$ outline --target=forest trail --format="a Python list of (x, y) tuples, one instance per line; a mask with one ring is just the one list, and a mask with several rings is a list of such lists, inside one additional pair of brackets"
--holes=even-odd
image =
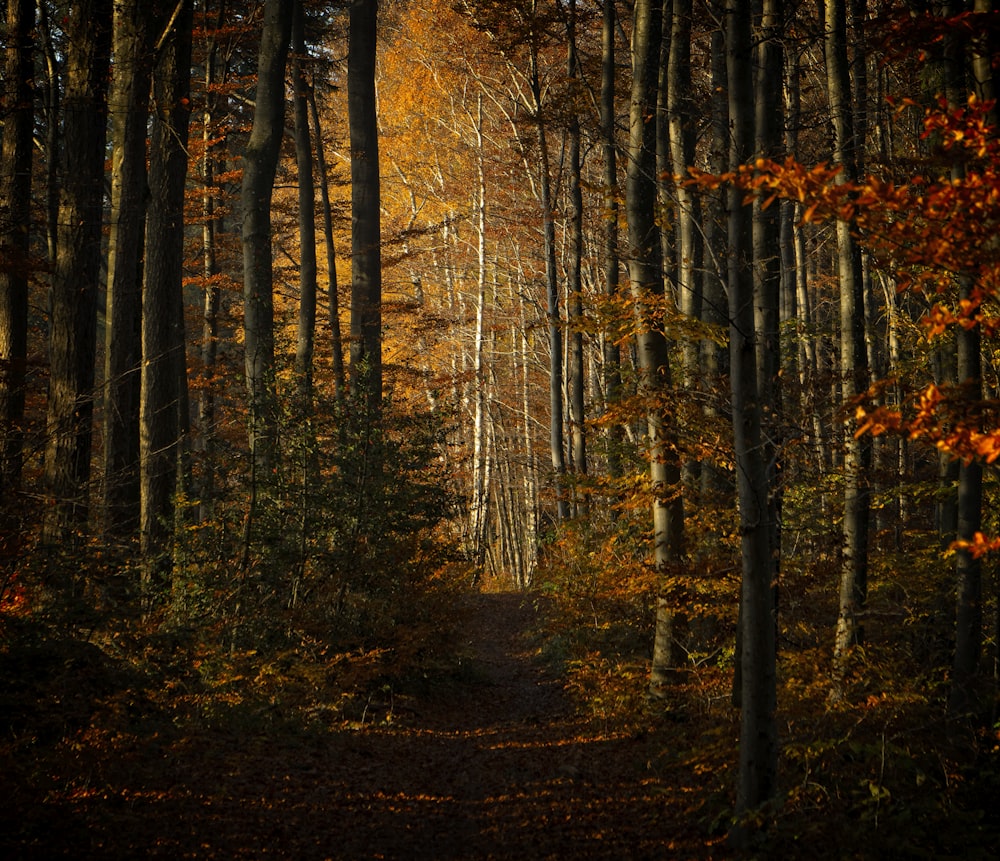
[(203, 732), (143, 740), (108, 760), (76, 763), (77, 788), (50, 795), (42, 811), (34, 807), (28, 816), (46, 817), (34, 823), (33, 849), (22, 843), (20, 857), (378, 859), (637, 859), (670, 857), (673, 847), (689, 858), (698, 825), (681, 823), (678, 811), (691, 805), (677, 774), (657, 773), (653, 764), (664, 742), (645, 735), (600, 732), (577, 715), (559, 683), (536, 662), (525, 633), (534, 622), (535, 605), (520, 594), (469, 595), (462, 608), (461, 663), (447, 681), (431, 680), (415, 694), (395, 695), (379, 720), (358, 721), (323, 732), (232, 732)]

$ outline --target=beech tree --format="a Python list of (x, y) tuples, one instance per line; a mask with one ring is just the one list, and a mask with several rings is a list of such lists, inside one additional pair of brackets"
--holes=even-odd
[(30, 211), (32, 180), (32, 141), (33, 125), (34, 3), (29, 0), (8, 0), (6, 12), (7, 42), (4, 58), (4, 87), (0, 95), (4, 125), (0, 155), (0, 304), (0, 438), (0, 501), (6, 502), (11, 492), (19, 488), (22, 474), (27, 350), (30, 232)]
[(274, 348), (273, 258), (272, 249), (271, 200), (284, 128), (285, 106), (285, 68), (289, 49), (294, 0), (265, 0), (252, 129), (243, 158), (244, 167), (241, 199), (243, 216), (244, 322), (246, 378), (250, 408), (250, 444), (253, 460), (259, 476), (266, 474), (277, 456), (277, 403)]
[(350, 8), (348, 74), (348, 100), (351, 158), (352, 248), (351, 336), (350, 373), (352, 394), (366, 406), (369, 422), (377, 426), (381, 412), (382, 395), (381, 310), (382, 294), (380, 208), (380, 180), (375, 78), (378, 0), (352, 0)]
[(177, 477), (189, 427), (184, 313), (183, 309), (184, 209), (187, 167), (193, 0), (179, 2), (158, 43), (159, 58), (154, 78), (155, 105), (150, 138), (149, 195), (142, 305), (142, 368), (140, 414), (140, 535), (146, 588), (160, 587), (155, 578), (169, 573), (169, 543), (173, 532), (174, 500), (178, 488)]
[(112, 5), (110, 0), (77, 0), (71, 4), (65, 23), (67, 40), (65, 92), (62, 99), (63, 135), (74, 144), (65, 149), (59, 196), (57, 252), (52, 280), (52, 316), (49, 342), (50, 364), (45, 460), (45, 486), (53, 504), (46, 516), (46, 536), (55, 541), (86, 525), (89, 511), (96, 350), (97, 298), (101, 274), (101, 246), (107, 106), (107, 89), (112, 27)]

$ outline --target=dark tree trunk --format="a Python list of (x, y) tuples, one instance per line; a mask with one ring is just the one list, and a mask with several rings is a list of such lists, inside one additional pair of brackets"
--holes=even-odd
[[(618, 222), (619, 214), (617, 168), (617, 153), (615, 129), (615, 86), (616, 76), (615, 25), (616, 21), (615, 2), (605, 0), (603, 7), (602, 28), (602, 71), (600, 103), (601, 136), (604, 173), (604, 221), (603, 242), (605, 295), (612, 307), (618, 294), (620, 278), (619, 239)], [(621, 385), (621, 353), (618, 343), (617, 327), (613, 326), (605, 330), (603, 352), (605, 399), (606, 405), (614, 405), (620, 397)], [(614, 422), (608, 432), (608, 472), (612, 478), (620, 477), (622, 469), (619, 448), (622, 434), (620, 425)]]
[(147, 188), (146, 151), (153, 41), (161, 19), (146, 1), (132, 0), (114, 5), (114, 67), (109, 109), (112, 135), (111, 218), (109, 238), (105, 341), (105, 371), (104, 528), (109, 535), (122, 536), (136, 535), (139, 525), (139, 420), (141, 348), (142, 276)]
[(290, 40), (293, 0), (266, 0), (259, 56), (253, 126), (244, 156), (244, 171), (242, 184), (244, 295), (245, 362), (250, 412), (250, 442), (255, 474), (266, 475), (277, 456), (278, 437), (274, 358), (273, 260), (272, 251), (271, 201), (284, 125), (285, 109), (285, 70)]
[[(626, 181), (626, 201), (629, 243), (628, 270), (638, 321), (637, 343), (640, 393), (648, 399), (647, 419), (652, 505), (654, 565), (661, 574), (683, 554), (683, 514), (679, 490), (680, 472), (670, 441), (668, 421), (659, 402), (661, 396), (671, 385), (667, 342), (663, 329), (654, 320), (666, 301), (662, 268), (660, 236), (656, 221), (657, 186), (656, 177), (656, 140), (657, 68), (661, 44), (662, 8), (659, 0), (639, 0), (635, 3), (632, 54), (633, 78), (630, 108), (629, 154)], [(670, 598), (662, 595), (658, 600), (650, 692), (657, 696), (669, 679), (669, 668), (678, 664), (674, 625), (676, 614)]]
[(381, 314), (382, 289), (381, 272), (380, 183), (375, 77), (378, 0), (353, 0), (350, 6), (348, 76), (348, 104), (351, 154), (352, 222), (351, 360), (350, 371), (352, 394), (365, 404), (370, 424), (377, 425), (380, 420), (382, 399)]
[[(767, 505), (769, 491), (761, 445), (761, 413), (756, 362), (752, 260), (752, 207), (744, 202), (744, 192), (733, 185), (728, 193), (728, 274), (730, 338), (731, 395), (742, 554), (742, 579), (740, 605), (740, 691), (741, 717), (737, 811), (739, 817), (759, 808), (775, 794), (777, 771), (776, 682), (776, 656)], [(750, 6), (738, 0), (727, 0), (725, 22), (731, 140), (729, 169), (734, 170), (751, 159), (754, 139), (752, 58)], [(748, 835), (739, 823), (731, 835), (735, 843), (743, 843)]]
[(187, 426), (186, 364), (182, 286), (184, 253), (184, 196), (188, 159), (187, 155), (193, 0), (185, 0), (162, 38), (154, 85), (155, 106), (150, 138), (149, 197), (142, 311), (142, 388), (140, 410), (140, 533), (145, 588), (156, 590), (164, 585), (156, 580), (169, 574), (174, 502), (183, 436)]
[(45, 460), (45, 486), (54, 503), (47, 513), (45, 528), (48, 539), (60, 540), (75, 528), (85, 527), (88, 513), (96, 350), (97, 295), (101, 276), (101, 240), (107, 109), (107, 91), (112, 25), (111, 0), (77, 0), (71, 7), (65, 22), (67, 36), (66, 81), (63, 103), (63, 135), (74, 144), (66, 149), (60, 193), (56, 263), (52, 284), (52, 313), (50, 335), (50, 373)]
[(0, 273), (0, 501), (5, 501), (20, 488), (23, 458), (23, 451), (28, 318), (28, 303), (32, 168), (32, 138), (34, 119), (33, 58), (34, 0), (8, 0), (4, 76), (0, 94), (4, 107), (4, 125), (0, 155)]
[(311, 400), (315, 335), (317, 292), (317, 272), (315, 206), (312, 153), (308, 114), (308, 82), (305, 71), (306, 59), (303, 0), (295, 0), (292, 36), (292, 77), (294, 89), (294, 130), (299, 189), (299, 220), (300, 254), (299, 272), (300, 298), (295, 368), (300, 406), (306, 410)]

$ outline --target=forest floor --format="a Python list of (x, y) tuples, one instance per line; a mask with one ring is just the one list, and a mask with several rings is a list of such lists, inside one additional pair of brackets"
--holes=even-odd
[[(725, 854), (718, 837), (707, 837), (705, 804), (719, 805), (720, 798), (706, 798), (704, 777), (696, 798), (680, 758), (662, 756), (672, 727), (615, 729), (581, 717), (558, 679), (537, 659), (536, 608), (530, 597), (512, 593), (482, 593), (461, 598), (457, 646), (445, 669), (403, 687), (386, 686), (354, 707), (352, 719), (323, 717), (321, 704), (313, 707), (313, 719), (276, 713), (261, 702), (225, 708), (225, 698), (193, 695), (184, 684), (130, 698), (124, 670), (100, 668), (98, 658), (49, 654), (47, 697), (62, 709), (60, 720), (11, 715), (15, 741), (0, 747), (0, 763), (8, 796), (0, 807), (0, 855), (6, 858), (102, 858), (563, 859), (691, 858)], [(698, 734), (697, 726), (677, 726), (678, 736)], [(6, 693), (17, 712), (17, 692)], [(74, 725), (66, 715), (83, 715)]]

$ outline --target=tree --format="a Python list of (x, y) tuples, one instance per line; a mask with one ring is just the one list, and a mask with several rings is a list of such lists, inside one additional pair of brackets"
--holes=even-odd
[(182, 444), (188, 428), (187, 370), (183, 305), (184, 206), (187, 165), (193, 0), (182, 0), (160, 38), (154, 84), (155, 105), (150, 138), (149, 195), (142, 307), (142, 369), (140, 411), (140, 542), (144, 564), (144, 583), (148, 590), (163, 586), (155, 580), (169, 573), (169, 544), (173, 531), (174, 503)]
[(381, 274), (380, 183), (375, 77), (378, 0), (352, 0), (349, 15), (348, 98), (351, 155), (352, 231), (351, 353), (350, 374), (352, 394), (365, 404), (369, 422), (377, 425), (381, 411), (382, 391), (381, 318), (382, 285)]
[(0, 438), (0, 500), (7, 501), (6, 497), (20, 487), (23, 459), (23, 430), (27, 353), (28, 307), (32, 167), (34, 30), (34, 3), (30, 0), (7, 0), (7, 42), (4, 60), (4, 89), (0, 95), (4, 125), (0, 155)]
[(312, 150), (309, 125), (308, 94), (309, 85), (306, 74), (305, 15), (302, 0), (295, 0), (292, 34), (293, 61), (292, 66), (295, 146), (299, 188), (300, 285), (298, 335), (296, 354), (296, 373), (299, 398), (304, 409), (311, 400), (316, 317), (317, 275), (315, 211)]
[[(839, 685), (843, 680), (851, 647), (863, 642), (863, 625), (861, 619), (867, 595), (869, 497), (866, 477), (871, 465), (871, 439), (860, 438), (846, 431), (844, 443), (844, 512), (840, 601), (834, 653), (834, 697), (839, 696)], [(868, 388), (861, 250), (847, 220), (839, 219), (837, 223), (838, 272), (840, 283), (840, 364), (842, 399), (849, 403)], [(841, 182), (856, 179), (856, 151), (858, 143), (855, 137), (847, 47), (847, 24), (845, 0), (826, 0), (824, 45), (828, 95), (834, 132), (833, 162), (842, 166)]]
[(66, 81), (63, 99), (63, 135), (74, 144), (65, 150), (59, 204), (57, 254), (52, 282), (52, 311), (50, 341), (50, 372), (45, 459), (45, 486), (53, 504), (46, 517), (46, 535), (56, 541), (86, 524), (88, 512), (96, 351), (97, 297), (101, 273), (101, 245), (107, 105), (107, 88), (112, 26), (111, 0), (74, 0), (65, 23), (67, 35)]
[[(628, 226), (628, 273), (637, 315), (640, 394), (648, 400), (646, 412), (653, 523), (653, 566), (664, 577), (670, 564), (678, 560), (683, 552), (683, 518), (679, 484), (680, 476), (667, 418), (661, 399), (670, 388), (671, 380), (666, 336), (657, 315), (666, 302), (661, 261), (660, 237), (656, 222), (656, 130), (655, 109), (662, 20), (660, 3), (641, 0), (634, 6), (632, 62), (633, 73), (630, 106), (630, 127), (626, 181), (626, 207)], [(656, 694), (667, 681), (666, 669), (675, 665), (674, 613), (669, 596), (658, 598), (651, 692)]]
[(271, 201), (284, 127), (285, 105), (285, 70), (290, 40), (294, 0), (265, 0), (257, 74), (257, 85), (252, 130), (245, 150), (241, 200), (243, 216), (242, 231), (244, 282), (245, 367), (250, 410), (250, 449), (257, 476), (266, 475), (277, 455), (277, 401), (274, 359), (274, 324)]
[[(738, 817), (758, 809), (775, 794), (777, 773), (776, 676), (775, 622), (771, 580), (772, 572), (768, 522), (768, 484), (762, 449), (761, 416), (756, 360), (751, 230), (751, 205), (744, 202), (744, 192), (733, 183), (728, 194), (728, 271), (731, 401), (741, 537), (740, 651), (740, 701), (741, 713), (737, 807)], [(750, 160), (753, 143), (753, 86), (750, 11), (748, 5), (736, 0), (726, 0), (725, 27), (731, 137), (730, 170), (736, 170)], [(739, 824), (731, 836), (739, 844), (747, 838)]]
[(110, 99), (112, 158), (111, 187), (111, 220), (109, 237), (105, 340), (104, 513), (106, 533), (113, 535), (133, 535), (139, 527), (139, 415), (141, 367), (142, 277), (146, 205), (146, 148), (153, 47), (163, 22), (147, 3), (134, 0), (115, 4), (113, 46), (115, 59)]

